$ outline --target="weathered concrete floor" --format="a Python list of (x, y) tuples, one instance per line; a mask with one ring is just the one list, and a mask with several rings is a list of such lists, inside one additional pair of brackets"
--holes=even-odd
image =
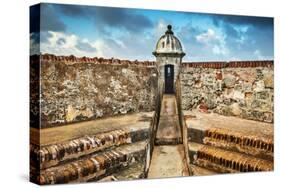
[(41, 146), (53, 144), (85, 136), (86, 135), (91, 135), (118, 129), (138, 129), (142, 128), (145, 129), (149, 129), (152, 120), (154, 116), (154, 112), (140, 112), (142, 113), (137, 113), (125, 115), (99, 119), (95, 120), (76, 123), (69, 125), (43, 129), (40, 130), (35, 128), (30, 128), (31, 140), (31, 144), (36, 144)]
[(155, 146), (154, 149), (153, 153), (150, 167), (148, 175), (148, 178), (158, 178), (173, 177), (184, 176), (188, 175), (186, 166), (186, 162), (184, 159), (184, 149), (182, 144), (177, 144), (179, 145), (171, 145)]
[(203, 113), (196, 111), (184, 111), (185, 121), (188, 128), (191, 128), (201, 130), (207, 130), (211, 128), (219, 128), (231, 130), (247, 135), (252, 135), (256, 137), (267, 138), (272, 138), (273, 140), (273, 134), (274, 128), (272, 123), (267, 123), (250, 120), (243, 119), (231, 116), (225, 116), (213, 113), (207, 114), (209, 113)]
[(181, 134), (176, 103), (176, 99), (174, 95), (163, 95), (162, 105), (160, 119), (156, 136), (156, 144), (153, 152), (150, 166), (148, 176), (148, 178), (160, 178), (169, 177), (184, 176), (188, 175), (185, 158), (184, 151), (184, 147), (182, 144), (178, 144), (181, 142)]
[(158, 127), (156, 135), (156, 142), (155, 140), (156, 145), (167, 144), (177, 144), (181, 142), (181, 133), (180, 128), (176, 103), (176, 99), (174, 95), (164, 95), (163, 97), (160, 118)]

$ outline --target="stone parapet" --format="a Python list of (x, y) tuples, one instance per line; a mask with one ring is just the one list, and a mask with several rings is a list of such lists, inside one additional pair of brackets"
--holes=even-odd
[(183, 62), (182, 64), (182, 68), (212, 68), (216, 69), (227, 68), (237, 68), (256, 67), (273, 67), (274, 63), (273, 64), (273, 60), (261, 60), (259, 61), (231, 61), (209, 62)]
[(77, 57), (72, 55), (68, 56), (58, 56), (51, 54), (44, 54), (40, 55), (35, 55), (31, 56), (31, 60), (39, 58), (37, 57), (39, 56), (41, 61), (48, 62), (60, 62), (68, 64), (79, 63), (84, 63), (101, 64), (120, 65), (128, 65), (147, 66), (155, 66), (155, 62), (153, 61), (143, 61), (133, 60), (135, 61), (117, 59), (113, 58), (108, 59), (100, 57)]

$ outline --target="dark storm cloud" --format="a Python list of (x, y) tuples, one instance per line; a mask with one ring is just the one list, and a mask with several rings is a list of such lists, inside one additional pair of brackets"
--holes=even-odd
[[(210, 17), (213, 21), (213, 24), (223, 30), (225, 34), (225, 41), (230, 51), (234, 56), (242, 58), (245, 57), (250, 57), (249, 54), (254, 54), (255, 51), (260, 51), (264, 57), (273, 57), (273, 18), (265, 17), (244, 16), (222, 15), (214, 15)], [(247, 29), (243, 31), (238, 27), (246, 27)]]
[(80, 41), (79, 40), (76, 46), (76, 48), (82, 51), (89, 52), (94, 52), (97, 50), (95, 48), (88, 43)]
[(34, 32), (30, 34), (30, 39), (35, 43), (39, 44), (40, 42), (40, 34), (38, 32)]
[(29, 34), (30, 40), (30, 55), (39, 54), (40, 44), (40, 33), (39, 35), (40, 29), (40, 5), (35, 5), (30, 7), (30, 13), (29, 17), (30, 25), (29, 23), (30, 29), (30, 36)]
[(216, 26), (218, 26), (223, 23), (231, 24), (236, 25), (247, 25), (256, 27), (260, 29), (262, 29), (271, 28), (273, 25), (273, 18), (265, 17), (247, 16), (242, 16), (224, 15), (214, 15), (213, 17), (213, 21)]
[(58, 14), (53, 6), (55, 5), (47, 4), (42, 4), (41, 7), (41, 31), (64, 31), (66, 30), (66, 26), (65, 25), (60, 19)]
[(40, 6), (39, 4), (37, 5), (31, 6), (30, 9), (30, 25), (29, 23), (30, 27), (30, 33), (38, 33), (40, 30)]
[[(160, 20), (164, 20), (166, 24), (172, 24), (175, 35), (179, 38), (185, 48), (187, 55), (185, 58), (198, 61), (211, 60), (217, 60), (273, 58), (273, 18), (211, 14), (191, 13), (163, 14), (166, 12), (153, 12), (146, 10), (90, 6), (51, 4), (44, 4), (41, 14), (44, 21), (40, 40), (47, 45), (54, 45), (47, 40), (53, 36), (52, 31), (61, 32), (59, 36), (67, 36), (70, 34), (77, 36), (74, 52), (82, 56), (83, 52), (102, 54), (108, 57), (120, 57), (134, 59), (146, 59), (151, 56), (151, 52), (154, 48), (156, 43), (162, 32), (159, 34), (159, 27)], [(67, 44), (68, 36), (61, 40), (56, 38), (56, 46), (63, 49)], [(94, 38), (100, 39), (99, 43), (94, 43)], [(178, 16), (178, 14), (183, 14), (187, 16)], [(89, 30), (94, 30), (93, 35)], [(37, 40), (35, 35), (31, 36)], [(34, 12), (35, 15), (39, 13)]]
[(143, 31), (142, 30), (153, 26), (153, 23), (146, 17), (142, 15), (133, 13), (133, 11), (129, 11), (125, 9), (117, 8), (107, 8), (101, 7), (103, 8), (97, 8), (96, 11), (96, 16), (102, 21), (109, 26), (122, 27), (130, 31), (137, 32)]
[[(254, 27), (249, 27), (247, 31), (243, 33), (238, 33), (238, 37), (228, 34), (226, 38), (226, 41), (229, 45), (228, 44), (229, 48), (232, 52), (239, 52), (239, 57), (245, 57), (250, 55), (248, 54), (254, 54), (254, 53), (257, 49), (264, 57), (273, 58), (273, 30), (265, 29), (258, 29)], [(243, 43), (240, 43), (236, 41), (242, 36), (244, 39)]]
[(135, 10), (127, 9), (123, 8), (103, 7), (78, 6), (72, 5), (56, 5), (57, 8), (65, 15), (71, 17), (82, 17), (86, 18), (93, 19), (93, 21), (99, 28), (99, 29), (103, 30), (107, 29), (104, 27), (117, 27), (125, 29), (129, 31), (138, 32), (140, 32), (147, 28), (149, 28), (153, 26), (153, 24), (151, 20), (145, 16), (140, 14), (135, 13)]
[(90, 7), (88, 6), (71, 5), (64, 5), (58, 4), (56, 5), (55, 5), (62, 13), (68, 16), (75, 17), (79, 17), (88, 16), (88, 12), (90, 9)]

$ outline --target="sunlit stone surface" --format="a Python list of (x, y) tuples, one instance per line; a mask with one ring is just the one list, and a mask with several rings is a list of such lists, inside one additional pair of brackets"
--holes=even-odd
[[(67, 56), (58, 56), (47, 54), (30, 56), (30, 125), (30, 178), (32, 182), (43, 184), (74, 183), (93, 181), (112, 181), (133, 179), (184, 176), (210, 175), (222, 173), (231, 173), (261, 171), (272, 171), (274, 167), (274, 123), (274, 96), (273, 61), (190, 62), (183, 63), (182, 58), (185, 54), (179, 40), (174, 34), (170, 25), (164, 35), (160, 37), (153, 52), (157, 61), (130, 61), (126, 60)], [(174, 67), (173, 72), (170, 82), (166, 82), (168, 78), (164, 70), (167, 65)], [(166, 86), (172, 86), (172, 92), (166, 92)]]

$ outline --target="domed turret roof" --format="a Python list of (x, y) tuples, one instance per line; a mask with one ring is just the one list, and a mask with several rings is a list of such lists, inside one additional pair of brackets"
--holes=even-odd
[(178, 54), (184, 56), (185, 54), (182, 49), (182, 46), (178, 38), (174, 36), (171, 25), (168, 25), (167, 28), (167, 30), (164, 35), (161, 36), (156, 45), (156, 48), (154, 52), (153, 53), (154, 55), (163, 54)]

